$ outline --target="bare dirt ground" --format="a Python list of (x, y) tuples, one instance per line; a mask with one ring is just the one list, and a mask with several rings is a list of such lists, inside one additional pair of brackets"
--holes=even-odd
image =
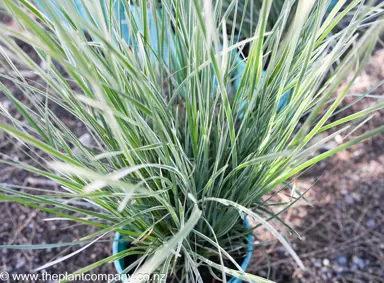
[[(313, 186), (306, 196), (313, 206), (307, 204), (301, 201), (283, 216), (302, 236), (302, 241), (291, 237), (293, 247), (307, 268), (305, 271), (298, 269), (283, 248), (273, 241), (265, 246), (269, 260), (262, 249), (256, 249), (249, 271), (283, 283), (295, 282), (362, 282), (384, 282), (384, 209), (383, 205), (384, 193), (384, 135), (379, 135), (320, 163), (306, 172), (295, 184), (303, 190)], [(53, 216), (43, 212), (39, 212), (17, 204), (7, 203), (0, 203), (0, 244), (36, 244), (72, 242), (95, 231), (93, 227), (55, 220), (45, 221)], [(0, 271), (4, 270), (11, 274), (30, 273), (39, 266), (64, 254), (76, 251), (80, 247), (72, 247), (68, 249), (64, 248), (29, 250), (0, 250)], [(110, 255), (111, 250), (109, 241), (95, 244), (83, 252), (46, 270), (50, 274), (58, 274), (69, 273)], [(0, 185), (7, 183), (56, 190), (56, 185), (45, 180), (40, 177), (15, 168), (0, 164)], [(351, 93), (362, 93), (384, 78), (384, 50), (380, 50), (373, 56), (370, 64), (359, 78)], [(28, 154), (24, 152), (21, 144), (13, 144), (0, 134), (0, 152), (8, 155), (17, 160), (29, 160)], [(376, 114), (356, 132), (352, 136), (384, 123), (384, 111)], [(96, 274), (114, 274), (114, 266), (110, 263), (91, 271)], [(70, 117), (63, 113), (63, 121), (81, 135), (81, 127)], [(377, 98), (363, 100), (352, 107), (354, 112), (363, 107), (376, 102)], [(0, 103), (15, 114), (15, 109), (0, 91)], [(336, 140), (325, 146), (323, 150), (331, 148), (340, 141)], [(384, 88), (379, 88), (373, 94), (382, 95)], [(351, 102), (354, 98), (347, 98), (345, 104)], [(30, 79), (38, 82), (38, 78), (31, 76)], [(10, 21), (4, 17), (0, 17), (1, 21)], [(21, 91), (13, 87), (14, 94)], [(23, 44), (23, 48), (29, 49), (28, 45)], [(20, 280), (10, 282), (29, 282)], [(30, 56), (34, 56), (33, 49)]]

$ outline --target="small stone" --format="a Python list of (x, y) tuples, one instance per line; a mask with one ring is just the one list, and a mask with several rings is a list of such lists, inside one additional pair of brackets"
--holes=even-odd
[(84, 146), (88, 146), (92, 145), (92, 138), (90, 134), (88, 133), (84, 133), (86, 134), (81, 135), (79, 139), (79, 140)]
[(367, 227), (371, 229), (375, 227), (376, 225), (375, 220), (371, 219), (367, 222), (366, 226), (367, 224)]
[(335, 139), (335, 141), (339, 144), (343, 143), (343, 137), (339, 134), (337, 135), (336, 135), (334, 139)]
[(352, 260), (354, 264), (355, 264), (361, 269), (363, 269), (366, 265), (366, 264), (365, 260), (357, 256), (353, 256)]
[(323, 259), (323, 265), (325, 266), (329, 266), (330, 263), (329, 259)]
[(352, 197), (353, 196), (347, 195), (345, 197), (345, 202), (348, 204), (353, 205), (354, 203), (354, 198)]
[(4, 100), (6, 101), (2, 101), (2, 106), (7, 110), (9, 110), (10, 109), (12, 104), (9, 100)]
[(356, 201), (360, 202), (361, 200), (361, 196), (362, 198), (361, 194), (355, 193), (351, 193), (351, 195)]
[(344, 256), (341, 256), (337, 257), (337, 263), (341, 266), (346, 266), (347, 262), (347, 258)]

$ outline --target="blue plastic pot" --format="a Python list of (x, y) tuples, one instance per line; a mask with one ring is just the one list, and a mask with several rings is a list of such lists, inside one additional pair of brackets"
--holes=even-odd
[[(112, 247), (112, 251), (113, 255), (117, 254), (129, 248), (129, 243), (122, 241), (123, 239), (120, 233), (116, 232), (114, 237), (114, 241)], [(247, 235), (247, 253), (241, 265), (242, 271), (246, 271), (251, 260), (253, 249), (253, 238), (251, 233)], [(124, 258), (122, 258), (113, 262), (116, 270), (119, 274), (123, 273), (124, 269), (126, 268)], [(242, 280), (234, 277), (227, 281), (229, 283), (240, 283), (243, 281)], [(246, 229), (248, 229), (252, 228), (247, 220), (245, 218), (244, 223), (244, 225)]]

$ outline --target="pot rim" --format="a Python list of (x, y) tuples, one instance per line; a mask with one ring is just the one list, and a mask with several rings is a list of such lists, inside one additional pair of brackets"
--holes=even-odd
[[(247, 269), (252, 257), (253, 247), (253, 237), (251, 232), (247, 236), (247, 253), (241, 265), (240, 265), (242, 270), (245, 271)], [(121, 234), (117, 231), (114, 236), (114, 238), (112, 246), (112, 254), (114, 255), (120, 252), (120, 248), (119, 245), (121, 238)], [(121, 263), (121, 262), (124, 258), (117, 260), (114, 261), (114, 265), (116, 270), (119, 274), (123, 273), (124, 269)], [(234, 277), (231, 278), (231, 279), (226, 282), (229, 283), (241, 283), (242, 281), (241, 279)], [(251, 229), (252, 227), (249, 223), (247, 219), (245, 217), (244, 222), (244, 227), (247, 229)]]

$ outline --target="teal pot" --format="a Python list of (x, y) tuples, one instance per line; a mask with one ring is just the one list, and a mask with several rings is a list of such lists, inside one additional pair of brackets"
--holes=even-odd
[[(122, 241), (123, 240), (122, 235), (118, 232), (116, 232), (114, 238), (113, 244), (112, 247), (112, 251), (113, 255), (114, 255), (129, 248), (130, 244), (126, 242)], [(246, 271), (251, 260), (253, 248), (253, 238), (251, 233), (247, 235), (247, 253), (242, 262), (241, 267), (243, 271)], [(123, 272), (126, 267), (126, 265), (123, 257), (121, 259), (114, 261), (114, 265), (116, 270), (119, 274), (123, 273)], [(239, 283), (243, 282), (242, 280), (234, 277), (227, 282), (230, 283)], [(245, 218), (244, 223), (244, 225), (246, 229), (250, 229), (251, 227), (248, 221)]]

